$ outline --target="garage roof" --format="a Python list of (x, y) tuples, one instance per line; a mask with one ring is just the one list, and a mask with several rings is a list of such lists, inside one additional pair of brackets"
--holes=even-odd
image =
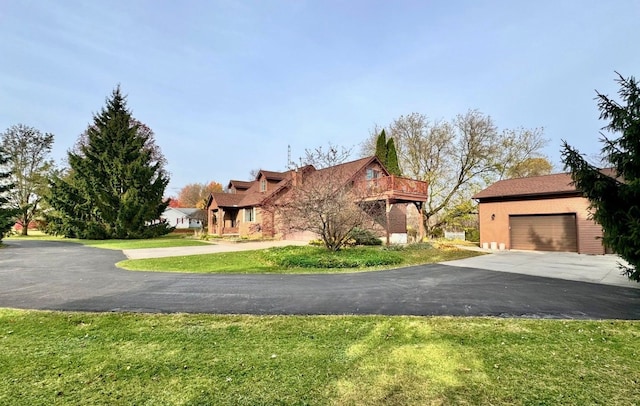
[(573, 184), (570, 174), (565, 173), (531, 177), (502, 180), (495, 183), (473, 196), (474, 199), (485, 199), (506, 197), (552, 195), (579, 193)]

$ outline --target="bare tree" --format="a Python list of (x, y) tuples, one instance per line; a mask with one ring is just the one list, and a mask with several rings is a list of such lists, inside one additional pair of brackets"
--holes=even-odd
[[(476, 110), (471, 110), (448, 121), (431, 121), (424, 114), (414, 113), (400, 117), (392, 122), (386, 130), (387, 135), (395, 138), (401, 171), (409, 177), (429, 182), (429, 200), (423, 208), (426, 229), (429, 234), (441, 226), (451, 218), (452, 213), (465, 216), (476, 209), (472, 205), (464, 204), (474, 193), (487, 184), (506, 175), (510, 169), (528, 159), (541, 156), (539, 152), (547, 141), (542, 139), (542, 129), (528, 130), (523, 129), (499, 131), (492, 119)], [(374, 151), (376, 133), (372, 133), (362, 147), (363, 155), (372, 155)], [(380, 127), (376, 126), (374, 131), (379, 131)], [(443, 211), (449, 212), (444, 216)]]
[(8, 165), (12, 174), (12, 181), (15, 187), (8, 193), (9, 205), (18, 212), (18, 223), (22, 226), (21, 235), (28, 235), (28, 227), (39, 212), (41, 202), (48, 185), (48, 176), (53, 167), (53, 160), (49, 159), (54, 140), (53, 134), (43, 133), (37, 129), (23, 124), (19, 124), (9, 127), (2, 135), (2, 146), (9, 159)]
[(293, 170), (291, 190), (278, 201), (277, 211), (290, 231), (308, 231), (318, 235), (328, 250), (337, 251), (347, 243), (354, 228), (361, 227), (371, 220), (372, 209), (376, 206), (375, 202), (368, 202), (363, 198), (366, 191), (349, 181), (352, 174), (345, 161), (350, 155), (350, 150), (329, 146), (328, 151), (321, 148), (305, 151), (306, 157), (302, 159), (303, 165)]

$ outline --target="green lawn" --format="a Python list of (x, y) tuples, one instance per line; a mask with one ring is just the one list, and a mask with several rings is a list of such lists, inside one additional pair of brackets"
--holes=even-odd
[(189, 246), (206, 245), (210, 243), (191, 238), (189, 235), (179, 234), (171, 234), (160, 237), (149, 239), (111, 240), (86, 240), (66, 238), (57, 236), (52, 236), (36, 231), (29, 231), (30, 235), (25, 237), (18, 235), (14, 235), (4, 239), (9, 240), (15, 239), (26, 240), (60, 241), (77, 243), (92, 247), (117, 250), (149, 248), (160, 248)]
[(46, 404), (161, 404), (184, 405), (217, 404), (257, 405), (261, 404), (366, 405), (462, 404), (473, 405), (505, 404), (630, 405), (640, 399), (640, 322), (622, 321), (582, 321), (476, 318), (349, 316), (240, 316), (60, 313), (0, 309), (0, 404), (23, 405)]
[(400, 247), (389, 249), (381, 247), (357, 247), (344, 249), (336, 253), (329, 252), (322, 247), (294, 246), (260, 250), (146, 259), (120, 261), (117, 266), (130, 270), (206, 273), (310, 273), (347, 272), (382, 269), (420, 264), (441, 262), (478, 255), (478, 252), (458, 249), (451, 246), (439, 244), (433, 246), (429, 244), (419, 244), (404, 248)]

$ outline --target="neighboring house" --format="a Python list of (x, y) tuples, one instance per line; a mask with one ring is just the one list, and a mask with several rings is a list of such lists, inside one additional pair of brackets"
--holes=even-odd
[(406, 242), (407, 237), (406, 218), (406, 205), (412, 203), (420, 209), (427, 199), (427, 183), (391, 175), (376, 157), (369, 157), (318, 170), (310, 165), (294, 170), (280, 172), (260, 170), (253, 181), (231, 180), (227, 187), (228, 193), (211, 193), (206, 205), (208, 217), (208, 233), (216, 235), (229, 235), (307, 240), (318, 237), (307, 233), (295, 232), (287, 229), (277, 210), (278, 203), (291, 198), (293, 188), (307, 182), (313, 182), (323, 175), (330, 175), (334, 181), (347, 187), (363, 187), (369, 192), (365, 199), (379, 201), (382, 209), (382, 216), (372, 220), (370, 229), (380, 236), (387, 236), (391, 242)]
[(497, 182), (472, 197), (478, 201), (480, 236), (481, 245), (514, 249), (548, 251), (564, 251), (588, 254), (605, 254), (605, 249), (602, 244), (602, 227), (590, 219), (589, 202), (573, 185), (570, 174), (562, 173), (549, 175), (505, 180)]
[(205, 227), (206, 213), (204, 210), (196, 208), (176, 208), (168, 207), (161, 216), (161, 220), (163, 220), (169, 225), (178, 229), (201, 229)]

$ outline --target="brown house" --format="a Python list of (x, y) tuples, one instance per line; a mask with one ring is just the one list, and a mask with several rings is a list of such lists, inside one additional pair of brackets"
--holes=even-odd
[(412, 203), (420, 209), (427, 199), (427, 182), (392, 176), (376, 157), (369, 157), (318, 170), (311, 165), (283, 172), (261, 170), (253, 181), (230, 180), (226, 193), (212, 193), (207, 201), (206, 208), (208, 215), (208, 233), (215, 235), (234, 235), (244, 237), (261, 237), (310, 240), (316, 236), (287, 229), (277, 210), (278, 202), (293, 198), (292, 188), (307, 182), (315, 182), (328, 176), (335, 182), (359, 191), (367, 191), (354, 199), (380, 202), (382, 215), (372, 219), (370, 229), (379, 235), (401, 242), (406, 239), (406, 205)]
[(498, 181), (472, 197), (478, 200), (481, 245), (496, 248), (549, 251), (563, 251), (590, 254), (605, 254), (605, 249), (601, 243), (602, 227), (590, 219), (589, 202), (572, 184), (572, 179), (568, 173), (549, 175)]

